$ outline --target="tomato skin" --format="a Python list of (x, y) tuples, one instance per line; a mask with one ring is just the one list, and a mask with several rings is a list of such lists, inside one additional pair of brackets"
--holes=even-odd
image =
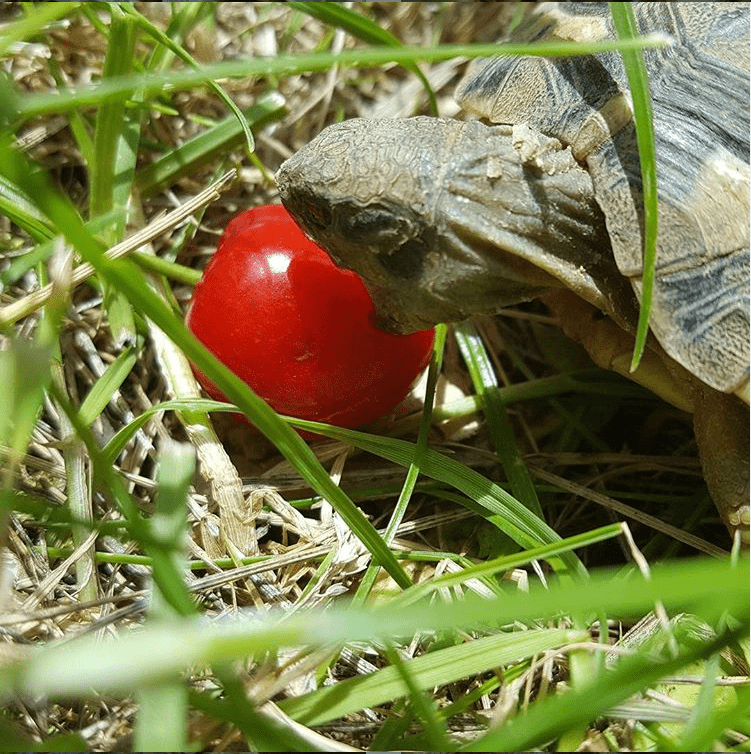
[[(434, 338), (433, 329), (406, 335), (387, 333), (376, 326), (374, 304), (357, 274), (338, 268), (323, 249), (307, 238), (281, 204), (249, 208), (229, 224), (194, 293), (185, 321), (193, 333), (229, 368), (280, 413), (347, 427), (359, 427), (389, 413), (403, 398), (430, 360)], [(197, 369), (196, 376), (209, 395), (223, 401), (224, 395)]]

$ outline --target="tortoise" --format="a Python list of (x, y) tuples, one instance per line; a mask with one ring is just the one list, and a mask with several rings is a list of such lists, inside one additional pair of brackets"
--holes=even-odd
[[(628, 374), (642, 284), (643, 214), (642, 185), (630, 92), (620, 53), (565, 58), (503, 57), (472, 62), (457, 89), (457, 99), (464, 109), (484, 120), (419, 117), (376, 120), (354, 119), (328, 127), (282, 165), (276, 177), (282, 202), (310, 236), (342, 266), (357, 271), (372, 294), (381, 323), (399, 333), (491, 312), (538, 296), (557, 315), (565, 331), (582, 342), (598, 364), (625, 373), (692, 415), (708, 487), (728, 528), (746, 538), (749, 518), (749, 3), (644, 3), (632, 4), (640, 33), (665, 32), (672, 45), (644, 51), (653, 107), (659, 216), (655, 281), (647, 352), (638, 371)], [(526, 41), (615, 39), (608, 3), (545, 3), (514, 35)]]

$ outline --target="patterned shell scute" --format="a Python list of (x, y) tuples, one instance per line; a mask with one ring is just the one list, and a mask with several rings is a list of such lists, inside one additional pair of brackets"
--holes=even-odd
[[(666, 352), (706, 383), (726, 393), (743, 389), (749, 378), (749, 3), (634, 3), (639, 33), (661, 32), (673, 41), (669, 47), (644, 51), (653, 109), (659, 206), (656, 277), (650, 325)], [(462, 106), (494, 123), (525, 124), (561, 141), (591, 173), (597, 201), (604, 212), (616, 263), (641, 297), (643, 222), (640, 164), (636, 144), (630, 91), (619, 53), (570, 58), (506, 57), (474, 63), (456, 94)], [(615, 38), (607, 3), (545, 3), (538, 14), (518, 29), (517, 37), (530, 41), (550, 39), (585, 41)]]

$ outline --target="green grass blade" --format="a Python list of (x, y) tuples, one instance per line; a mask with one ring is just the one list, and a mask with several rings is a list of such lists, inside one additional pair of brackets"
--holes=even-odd
[(187, 740), (188, 708), (188, 693), (183, 681), (179, 677), (172, 682), (166, 681), (159, 684), (140, 688), (135, 695), (138, 708), (133, 728), (133, 739), (134, 751), (149, 752), (188, 752), (190, 748)]
[(416, 674), (413, 666), (402, 658), (391, 642), (386, 642), (385, 653), (392, 669), (397, 671), (404, 687), (409, 695), (410, 706), (407, 710), (407, 715), (413, 715), (423, 722), (425, 738), (431, 751), (447, 751), (451, 749), (451, 742), (447, 735), (447, 726), (445, 720), (439, 712), (436, 703), (427, 693), (427, 689), (422, 688), (424, 681)]
[[(161, 542), (164, 553), (178, 571), (186, 568), (185, 555), (187, 544), (187, 515), (186, 496), (195, 472), (195, 450), (192, 445), (170, 442), (160, 451), (157, 478), (157, 494), (155, 511), (149, 522), (155, 542)], [(185, 685), (179, 674), (155, 686), (145, 686), (137, 689), (136, 700), (139, 708), (134, 727), (134, 748), (138, 751), (185, 751), (187, 747), (188, 697)], [(165, 595), (155, 588), (149, 609), (149, 621), (168, 620), (176, 615), (171, 605), (177, 599), (176, 595)], [(157, 584), (170, 583), (167, 577), (156, 579)]]
[(340, 28), (354, 37), (370, 44), (397, 47), (403, 46), (400, 40), (388, 31), (362, 14), (341, 5), (310, 2), (289, 2), (290, 6), (315, 18), (330, 26)]
[[(638, 366), (646, 344), (654, 283), (658, 226), (658, 191), (656, 173), (656, 154), (651, 97), (647, 72), (642, 51), (638, 49), (622, 49), (622, 53), (634, 109), (634, 118), (642, 178), (642, 191), (644, 207), (644, 236), (642, 290), (640, 312), (632, 361), (630, 369), (634, 371)], [(610, 2), (610, 7), (617, 36), (622, 40), (630, 40), (639, 37), (632, 5), (626, 2)]]
[(455, 325), (455, 331), (458, 345), (467, 366), (476, 392), (480, 399), (482, 410), (486, 418), (489, 433), (515, 497), (524, 504), (542, 520), (543, 514), (535, 487), (522, 458), (511, 422), (499, 391), (494, 367), (477, 332), (470, 322), (462, 322)]
[[(381, 45), (393, 47), (401, 47), (402, 43), (393, 35), (365, 16), (337, 3), (305, 2), (293, 2), (289, 4), (331, 26), (342, 29), (354, 37), (374, 45)], [(438, 111), (436, 97), (426, 77), (417, 65), (411, 61), (404, 63), (404, 67), (415, 75), (421, 82), (428, 97), (430, 110), (433, 115), (437, 115)]]
[[(494, 667), (521, 660), (552, 649), (586, 638), (586, 634), (565, 629), (541, 629), (497, 634), (424, 654), (404, 664), (418, 688), (428, 689), (440, 684), (451, 683), (463, 678), (486, 672)], [(331, 687), (323, 687), (311, 693), (285, 700), (280, 703), (281, 709), (298, 721), (308, 725), (318, 725), (368, 707), (377, 706), (407, 694), (405, 684), (397, 668), (389, 666), (374, 673), (345, 680)]]
[[(90, 182), (89, 203), (91, 217), (109, 212), (115, 205), (115, 188), (123, 178), (116, 175), (116, 160), (123, 135), (123, 124), (125, 116), (125, 103), (123, 99), (112, 99), (100, 103), (96, 115), (94, 142), (95, 165), (89, 165), (89, 178)], [(118, 6), (113, 3), (110, 7), (111, 16), (108, 45), (102, 76), (102, 81), (115, 80), (128, 76), (132, 68), (136, 39), (136, 28), (134, 23), (123, 15)], [(123, 215), (122, 224), (126, 221)]]
[[(149, 196), (177, 181), (181, 177), (192, 172), (238, 146), (243, 140), (243, 131), (241, 123), (235, 115), (230, 115), (215, 125), (170, 151), (140, 172), (136, 179), (136, 187), (143, 196)], [(283, 98), (277, 92), (270, 92), (261, 96), (256, 103), (242, 112), (243, 119), (253, 128), (260, 128), (282, 116), (286, 111)]]
[[(95, 164), (89, 165), (90, 187), (89, 202), (90, 216), (95, 217), (116, 211), (115, 225), (103, 235), (109, 246), (120, 241), (125, 231), (129, 201), (137, 159), (141, 128), (141, 116), (139, 112), (126, 106), (125, 101), (111, 101), (101, 104), (97, 111), (93, 144)], [(119, 5), (114, 3), (109, 6), (111, 15), (107, 49), (103, 71), (103, 79), (128, 75), (133, 69), (138, 29), (131, 19), (123, 13)], [(136, 329), (130, 302), (117, 291), (104, 285), (104, 303), (111, 332), (117, 343), (133, 342), (136, 338)], [(133, 99), (140, 99), (137, 92)]]
[(246, 739), (244, 750), (262, 752), (296, 752), (323, 751), (325, 745), (322, 737), (322, 746), (314, 746), (310, 741), (309, 730), (302, 733), (266, 709), (253, 706), (249, 700), (244, 684), (228, 672), (217, 673), (222, 689), (221, 698), (215, 692), (191, 693), (189, 698), (192, 707), (216, 720), (235, 726), (243, 733)]
[(663, 660), (647, 655), (623, 658), (616, 670), (602, 674), (586, 688), (562, 694), (539, 702), (499, 730), (477, 739), (458, 751), (522, 751), (533, 750), (556, 738), (573, 726), (586, 724), (617, 704), (663, 677), (677, 673), (683, 668), (698, 660), (711, 657), (741, 635), (748, 628), (747, 624), (733, 632), (728, 632), (711, 642), (680, 652), (677, 656)]
[(159, 274), (176, 282), (191, 286), (196, 286), (202, 277), (201, 271), (169, 260), (163, 257), (136, 251), (131, 254), (131, 257), (142, 269)]
[[(145, 32), (151, 36), (160, 44), (171, 52), (184, 63), (195, 69), (200, 69), (199, 65), (186, 50), (153, 24), (130, 4), (123, 4), (123, 6)], [(242, 112), (233, 101), (215, 81), (208, 81), (209, 87), (225, 104), (235, 117), (245, 137), (247, 150), (251, 153), (254, 149), (254, 139), (251, 129)]]
[[(5, 270), (0, 273), (0, 283), (3, 287), (11, 285), (17, 281), (27, 272), (38, 264), (47, 260), (52, 254), (58, 242), (53, 238), (40, 243), (28, 252), (13, 259)], [(87, 228), (95, 235), (109, 227), (115, 221), (116, 217), (114, 213), (109, 213), (87, 222)], [(6, 182), (5, 176), (0, 176), (0, 183)], [(51, 224), (49, 232), (53, 232)]]
[[(429, 370), (425, 394), (426, 396), (418, 436), (415, 455), (408, 468), (408, 472), (385, 532), (384, 538), (387, 543), (391, 543), (406, 512), (406, 508), (413, 493), (421, 468), (422, 459), (427, 446), (431, 426), (432, 410), (437, 381), (440, 373), (447, 331), (446, 325), (437, 325), (433, 353)], [(376, 565), (371, 565), (361, 580), (354, 599), (357, 604), (365, 601), (377, 578), (379, 571)]]
[(196, 2), (174, 4), (166, 27), (163, 32), (156, 26), (157, 33), (163, 33), (169, 44), (157, 44), (152, 51), (145, 67), (149, 70), (164, 70), (168, 68), (174, 56), (171, 45), (178, 45), (184, 49), (188, 37), (193, 30), (201, 28), (201, 24), (207, 24), (210, 16), (216, 11), (214, 3)]
[(520, 45), (475, 44), (393, 48), (377, 47), (360, 50), (346, 50), (336, 54), (320, 52), (297, 55), (281, 55), (270, 58), (257, 58), (250, 60), (232, 60), (205, 66), (198, 70), (159, 72), (106, 80), (95, 85), (46, 93), (24, 95), (20, 100), (19, 119), (26, 120), (38, 115), (66, 112), (80, 107), (93, 106), (115, 99), (126, 99), (138, 90), (146, 97), (159, 93), (168, 85), (171, 91), (180, 91), (223, 78), (246, 78), (254, 76), (279, 76), (329, 70), (333, 65), (365, 67), (394, 63), (403, 64), (410, 61), (440, 61), (460, 57), (475, 57), (505, 55), (525, 55), (558, 56), (650, 47), (665, 47), (663, 38), (641, 38), (634, 40), (592, 43), (584, 47), (580, 44), (567, 42)]
[[(749, 723), (749, 703), (748, 688), (739, 687), (736, 692), (737, 700), (735, 704), (726, 703), (718, 707), (713, 705), (701, 710), (701, 716), (694, 716), (695, 724), (692, 730), (682, 736), (672, 750), (677, 752), (688, 751), (695, 751), (699, 752), (715, 750), (715, 742), (722, 739), (725, 732), (729, 730), (734, 730), (742, 732), (748, 737)], [(743, 747), (739, 746), (733, 750), (744, 751), (748, 749), (747, 745)], [(692, 712), (697, 712), (697, 707)]]
[(193, 400), (175, 400), (160, 403), (146, 410), (122, 428), (114, 435), (103, 449), (103, 456), (112, 463), (136, 434), (149, 420), (155, 414), (161, 411), (194, 411), (198, 412), (221, 411), (238, 411), (235, 407), (225, 403), (207, 399), (197, 399)]
[(87, 742), (82, 733), (72, 733), (53, 735), (45, 738), (43, 743), (29, 737), (22, 736), (16, 728), (11, 726), (7, 720), (0, 720), (0, 751), (11, 752), (19, 752), (23, 751), (34, 752), (81, 752), (89, 750)]
[(623, 527), (620, 523), (607, 526), (564, 539), (556, 543), (529, 549), (510, 555), (506, 555), (474, 565), (466, 566), (457, 572), (451, 573), (414, 585), (392, 600), (392, 606), (407, 605), (439, 590), (464, 585), (469, 579), (478, 579), (491, 576), (530, 564), (533, 560), (549, 560), (557, 555), (619, 536), (623, 533)]
[[(424, 453), (420, 464), (422, 473), (436, 480), (452, 486), (463, 493), (492, 515), (490, 520), (521, 546), (527, 548), (560, 541), (560, 537), (543, 521), (502, 488), (468, 467), (432, 449), (427, 449)], [(351, 444), (400, 465), (409, 466), (416, 452), (413, 444), (403, 440), (379, 437), (352, 430), (296, 419), (288, 419), (292, 424)], [(563, 568), (586, 577), (586, 571), (580, 561), (573, 553), (567, 552), (559, 558), (551, 559), (551, 565), (557, 569)]]
[[(329, 646), (356, 641), (372, 641), (382, 637), (413, 637), (417, 629), (424, 632), (498, 626), (536, 621), (543, 616), (591, 612), (594, 605), (622, 619), (643, 616), (659, 600), (669, 612), (693, 612), (712, 625), (724, 614), (733, 615), (741, 632), (748, 624), (749, 599), (748, 558), (743, 558), (736, 564), (726, 559), (701, 558), (667, 563), (646, 579), (636, 571), (624, 582), (618, 568), (592, 572), (590, 579), (531, 586), (529, 592), (518, 591), (487, 599), (470, 595), (454, 603), (425, 602), (395, 609), (389, 605), (364, 608), (333, 606), (328, 610), (289, 615), (241, 613), (236, 620), (218, 621), (197, 617), (126, 632), (115, 642), (102, 643), (96, 635), (41, 648), (23, 661), (0, 669), (0, 688), (4, 694), (23, 693), (48, 695), (90, 693), (94, 686), (99, 692), (128, 693), (138, 684), (154, 682), (190, 666), (207, 663), (222, 665), (287, 646)], [(653, 667), (655, 656), (649, 654), (623, 666), (623, 675), (605, 675), (610, 686), (620, 678), (635, 686), (635, 675), (646, 672), (642, 687), (694, 658), (684, 654), (681, 662)], [(605, 686), (608, 695), (597, 706), (588, 688), (586, 696), (590, 719), (624, 697)], [(723, 641), (733, 640), (735, 633), (721, 641), (701, 644), (695, 657), (711, 655)], [(551, 722), (542, 714), (534, 718), (544, 731)], [(521, 740), (535, 731), (530, 724), (522, 737), (515, 728), (514, 739)], [(571, 725), (569, 716), (563, 724)]]
[[(114, 226), (103, 236), (110, 246), (121, 240), (126, 225), (128, 205), (137, 158), (141, 127), (139, 113), (127, 107), (124, 100), (112, 100), (101, 104), (97, 109), (93, 144), (94, 164), (89, 166), (89, 212), (93, 218), (119, 209)], [(125, 76), (133, 70), (138, 28), (117, 3), (111, 3), (109, 7), (110, 19), (107, 50), (102, 73), (103, 80)], [(111, 332), (117, 343), (133, 342), (137, 336), (131, 303), (117, 291), (104, 285), (104, 303)], [(133, 99), (140, 99), (136, 92)]]
[(112, 399), (113, 393), (120, 387), (131, 371), (137, 360), (137, 348), (127, 348), (121, 352), (115, 360), (109, 364), (102, 375), (94, 384), (81, 405), (79, 412), (82, 420), (85, 424), (90, 424), (97, 418)]
[(31, 199), (3, 176), (0, 176), (0, 214), (6, 216), (29, 234), (35, 241), (40, 242), (54, 238), (55, 232), (49, 220), (42, 214)]
[(0, 30), (0, 55), (6, 53), (9, 47), (15, 43), (27, 40), (39, 33), (47, 26), (73, 13), (81, 3), (74, 2), (59, 2), (61, 3), (24, 4), (25, 17), (5, 25)]
[(95, 480), (106, 495), (111, 496), (125, 518), (131, 536), (139, 542), (152, 560), (154, 578), (162, 592), (171, 602), (172, 607), (183, 617), (195, 613), (195, 605), (191, 595), (186, 588), (183, 575), (160, 545), (153, 543), (153, 539), (146, 523), (142, 518), (134, 499), (128, 494), (122, 479), (105, 460), (89, 427), (82, 422), (77, 412), (63, 392), (57, 389), (53, 381), (51, 388), (51, 393), (67, 416), (79, 439), (84, 443), (93, 467)]
[(29, 440), (44, 397), (44, 392), (51, 378), (50, 366), (53, 350), (50, 344), (31, 344), (26, 341), (14, 338), (7, 340), (0, 352), (0, 383), (4, 395), (0, 401), (0, 444), (9, 450), (11, 457), (3, 459), (5, 465), (0, 468), (0, 483), (9, 487), (13, 469)]

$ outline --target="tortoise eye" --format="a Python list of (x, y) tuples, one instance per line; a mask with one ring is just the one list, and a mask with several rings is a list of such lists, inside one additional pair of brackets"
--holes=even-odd
[(381, 209), (373, 208), (368, 208), (356, 212), (347, 219), (342, 229), (352, 241), (368, 241), (379, 235), (386, 235), (394, 225), (394, 218), (393, 214)]

